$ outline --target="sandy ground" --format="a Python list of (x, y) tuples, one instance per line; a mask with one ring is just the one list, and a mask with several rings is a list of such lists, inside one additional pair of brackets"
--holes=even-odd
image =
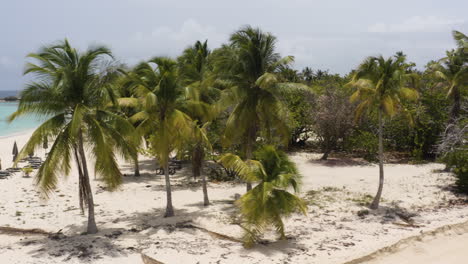
[[(410, 237), (444, 226), (468, 221), (468, 208), (465, 197), (457, 197), (449, 189), (454, 180), (450, 174), (439, 172), (444, 166), (435, 163), (416, 165), (388, 164), (385, 168), (386, 178), (381, 209), (377, 211), (368, 211), (365, 205), (376, 190), (378, 178), (377, 166), (354, 160), (331, 160), (325, 163), (317, 160), (319, 155), (311, 153), (298, 153), (290, 155), (304, 177), (301, 196), (309, 202), (308, 216), (294, 215), (286, 221), (288, 241), (275, 241), (271, 233), (265, 236), (265, 243), (248, 250), (236, 242), (220, 239), (200, 230), (183, 226), (188, 220), (193, 224), (231, 237), (241, 238), (242, 231), (238, 224), (237, 210), (232, 203), (235, 195), (245, 192), (245, 185), (229, 183), (209, 183), (209, 194), (212, 206), (202, 207), (202, 195), (200, 183), (187, 177), (190, 173), (187, 166), (172, 177), (174, 202), (176, 217), (163, 219), (165, 202), (164, 181), (162, 176), (154, 176), (154, 161), (142, 157), (140, 164), (143, 174), (142, 178), (125, 177), (123, 186), (116, 192), (107, 192), (99, 180), (92, 180), (99, 233), (95, 235), (81, 235), (85, 229), (86, 217), (80, 214), (78, 207), (77, 173), (64, 177), (56, 191), (48, 200), (43, 200), (33, 184), (33, 178), (23, 178), (20, 173), (8, 179), (0, 180), (0, 225), (22, 228), (38, 228), (53, 232), (62, 231), (63, 235), (49, 237), (40, 235), (15, 236), (0, 234), (0, 263), (141, 263), (140, 251), (164, 263), (341, 263), (361, 257)], [(4, 169), (11, 164), (11, 150), (14, 139), (22, 147), (30, 133), (0, 139), (0, 155)], [(466, 252), (450, 247), (450, 252), (446, 251), (439, 253), (460, 256)], [(458, 243), (468, 243), (466, 233), (456, 236)], [(132, 174), (132, 167), (122, 162), (121, 167), (126, 174)], [(414, 221), (411, 227), (403, 220), (409, 218)]]
[(404, 239), (393, 245), (377, 251), (372, 254), (363, 257), (348, 264), (364, 263), (371, 264), (392, 264), (396, 263), (403, 264), (421, 263), (428, 264), (459, 264), (466, 263), (468, 258), (467, 246), (468, 242), (468, 221), (460, 224), (448, 225), (439, 228), (433, 231)]

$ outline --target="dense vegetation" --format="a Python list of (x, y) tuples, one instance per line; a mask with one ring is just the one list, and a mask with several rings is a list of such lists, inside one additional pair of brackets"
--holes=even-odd
[(273, 225), (283, 239), (285, 234), (282, 218), (294, 212), (306, 212), (303, 200), (288, 191), (288, 187), (298, 190), (300, 177), (295, 166), (283, 151), (293, 148), (305, 148), (322, 152), (324, 161), (338, 152), (379, 162), (379, 187), (371, 208), (378, 208), (384, 184), (384, 162), (393, 157), (404, 157), (415, 163), (439, 158), (459, 177), (457, 183), (461, 191), (468, 192), (467, 148), (468, 38), (460, 32), (453, 32), (458, 48), (447, 52), (446, 57), (430, 62), (421, 72), (400, 51), (388, 58), (380, 56), (367, 58), (354, 70), (343, 76), (307, 67), (300, 71), (293, 68), (294, 57), (282, 57), (275, 50), (277, 40), (272, 34), (247, 26), (233, 33), (227, 43), (211, 51), (207, 41), (194, 43), (177, 58), (156, 57), (132, 67), (116, 64), (109, 50), (103, 47), (94, 48), (80, 54), (66, 41), (46, 47), (28, 56), (35, 61), (27, 64), (25, 74), (34, 74), (34, 80), (22, 93), (18, 110), (9, 119), (29, 113), (50, 117), (35, 132), (18, 157), (22, 158), (46, 141), (53, 143), (50, 153), (36, 175), (37, 184), (46, 192), (55, 188), (59, 174), (68, 174), (73, 159), (78, 167), (80, 206), (88, 208), (88, 234), (97, 232), (94, 216), (94, 205), (89, 176), (85, 148), (89, 150), (96, 161), (95, 171), (111, 189), (120, 185), (122, 176), (116, 162), (116, 153), (135, 165), (135, 176), (139, 175), (138, 157), (145, 154), (154, 157), (165, 174), (167, 201), (165, 217), (174, 216), (169, 168), (173, 155), (191, 162), (194, 178), (201, 176), (204, 206), (208, 206), (207, 172), (203, 171), (205, 160), (217, 160), (217, 179), (239, 179), (247, 183), (247, 192), (236, 202), (243, 217), (247, 245), (253, 244), (267, 227)]

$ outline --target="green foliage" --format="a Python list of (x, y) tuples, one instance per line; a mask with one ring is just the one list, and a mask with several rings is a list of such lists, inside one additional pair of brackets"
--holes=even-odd
[(346, 142), (345, 148), (350, 151), (354, 151), (358, 153), (362, 153), (364, 159), (371, 161), (377, 161), (378, 145), (378, 136), (374, 133), (367, 131), (361, 131), (357, 130), (352, 133), (348, 138)]
[(299, 192), (300, 180), (300, 176), (295, 165), (284, 152), (278, 151), (273, 146), (264, 146), (254, 153), (257, 160), (248, 160), (244, 161), (237, 156), (232, 154), (227, 154), (221, 157), (220, 162), (226, 167), (234, 170), (246, 181), (258, 183), (254, 188), (242, 196), (236, 203), (240, 208), (244, 223), (243, 227), (245, 231), (244, 241), (246, 247), (250, 247), (257, 242), (260, 236), (268, 227), (273, 226), (279, 235), (281, 239), (285, 239), (285, 229), (282, 218), (288, 216), (297, 211), (306, 214), (306, 205), (304, 201), (288, 191), (291, 186), (295, 192)]
[(36, 183), (46, 195), (56, 189), (60, 175), (66, 176), (70, 173), (72, 158), (77, 163), (79, 178), (79, 203), (82, 210), (84, 206), (88, 206), (89, 213), (88, 224), (88, 233), (96, 233), (97, 229), (94, 218), (94, 204), (90, 185), (85, 146), (94, 161), (94, 174), (101, 178), (110, 190), (117, 188), (122, 182), (122, 176), (115, 155), (119, 155), (128, 160), (134, 160), (139, 141), (135, 136), (134, 127), (124, 118), (106, 109), (107, 105), (112, 104), (114, 97), (112, 85), (119, 74), (111, 67), (112, 57), (110, 50), (104, 47), (92, 48), (82, 53), (71, 47), (70, 43), (66, 40), (58, 44), (44, 47), (37, 53), (27, 55), (36, 62), (27, 63), (24, 74), (33, 75), (33, 80), (21, 93), (21, 98), (17, 111), (8, 118), (11, 121), (24, 114), (33, 114), (48, 119), (35, 130), (30, 138), (17, 157), (17, 161), (25, 157), (39, 148), (47, 141), (53, 142), (48, 155), (36, 174)]
[(29, 177), (29, 175), (33, 172), (33, 168), (31, 167), (26, 167), (22, 168), (22, 170), (25, 176), (28, 177)]
[(251, 152), (259, 134), (269, 142), (280, 141), (287, 143), (289, 134), (287, 110), (281, 99), (281, 91), (301, 88), (305, 85), (281, 82), (281, 77), (278, 73), (279, 70), (293, 62), (293, 57), (289, 56), (281, 58), (279, 54), (275, 52), (276, 38), (272, 34), (263, 32), (259, 29), (246, 26), (231, 35), (229, 45), (224, 45), (213, 52), (214, 70), (219, 79), (228, 84), (221, 97), (220, 105), (224, 107), (231, 106), (229, 117), (226, 124), (223, 141), (225, 146), (241, 143), (244, 148), (244, 154), (251, 159)]
[(74, 150), (76, 150), (81, 137), (89, 147), (95, 159), (95, 171), (104, 181), (110, 189), (116, 188), (121, 182), (121, 175), (114, 154), (120, 154), (129, 160), (136, 152), (135, 148), (136, 142), (133, 136), (133, 128), (126, 120), (102, 108), (110, 101), (111, 95), (110, 85), (115, 75), (103, 64), (105, 57), (110, 57), (111, 53), (106, 47), (99, 47), (91, 49), (84, 53), (78, 53), (66, 40), (59, 44), (46, 47), (28, 56), (36, 60), (38, 64), (28, 63), (24, 74), (34, 74), (35, 80), (22, 91), (18, 110), (10, 116), (10, 120), (29, 113), (49, 118), (33, 134), (18, 156), (18, 160), (26, 156), (42, 146), (45, 139), (52, 139), (53, 144), (45, 161), (39, 169), (36, 178), (37, 184), (47, 193), (55, 188), (60, 174), (68, 175)]
[(289, 118), (291, 130), (290, 146), (300, 146), (304, 145), (313, 129), (313, 122), (314, 108), (316, 97), (312, 91), (292, 91), (284, 94), (282, 97), (289, 110)]
[(451, 152), (444, 156), (442, 160), (448, 167), (452, 168), (453, 172), (457, 178), (456, 185), (459, 191), (468, 194), (468, 147), (465, 146), (465, 148)]

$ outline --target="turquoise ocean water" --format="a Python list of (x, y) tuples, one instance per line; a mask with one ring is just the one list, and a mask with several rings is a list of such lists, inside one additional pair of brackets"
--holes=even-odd
[(0, 102), (0, 137), (7, 136), (29, 130), (33, 129), (39, 126), (40, 120), (32, 116), (27, 116), (21, 117), (15, 120), (11, 123), (7, 123), (7, 117), (17, 110), (18, 102)]

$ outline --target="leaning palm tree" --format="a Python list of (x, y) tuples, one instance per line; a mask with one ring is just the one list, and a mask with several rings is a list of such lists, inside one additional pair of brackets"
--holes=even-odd
[[(278, 136), (286, 145), (289, 137), (288, 118), (288, 112), (281, 98), (281, 93), (292, 88), (306, 87), (305, 85), (289, 83), (281, 83), (277, 73), (282, 69), (293, 62), (293, 56), (281, 58), (279, 54), (275, 52), (276, 38), (269, 33), (264, 33), (260, 29), (247, 26), (230, 35), (230, 44), (222, 47), (214, 52), (214, 68), (219, 78), (231, 84), (231, 88), (225, 90), (221, 100), (223, 106), (233, 105), (232, 110), (228, 119), (224, 135), (226, 145), (237, 143), (242, 144), (245, 158), (251, 159), (254, 146), (260, 133), (263, 133), (263, 137), (268, 141), (272, 141), (274, 135)], [(251, 184), (247, 183), (247, 190), (251, 190)]]
[(204, 205), (209, 205), (209, 201), (207, 189), (206, 175), (202, 174), (201, 171), (206, 151), (211, 151), (211, 145), (207, 136), (207, 130), (210, 124), (216, 117), (219, 111), (215, 100), (219, 97), (220, 91), (214, 87), (216, 80), (211, 72), (210, 66), (208, 59), (210, 52), (207, 45), (207, 41), (203, 42), (197, 41), (194, 45), (185, 49), (182, 55), (178, 59), (180, 77), (186, 87), (186, 96), (185, 111), (192, 119), (195, 123), (194, 131), (189, 148), (191, 154), (193, 178), (195, 178), (201, 175)]
[(357, 120), (363, 114), (364, 110), (376, 110), (378, 113), (379, 154), (379, 185), (377, 193), (373, 201), (370, 206), (373, 210), (378, 208), (382, 193), (384, 181), (384, 170), (383, 163), (384, 159), (383, 152), (383, 127), (384, 117), (388, 116), (391, 117), (399, 110), (404, 108), (402, 104), (402, 99), (416, 99), (418, 95), (416, 91), (410, 88), (405, 87), (408, 81), (414, 77), (412, 73), (407, 73), (404, 62), (404, 56), (396, 56), (385, 59), (381, 56), (377, 57), (369, 57), (359, 66), (348, 85), (358, 89), (351, 96), (351, 102), (360, 101), (356, 108), (355, 116)]
[(172, 194), (169, 173), (169, 164), (170, 154), (175, 151), (183, 149), (185, 141), (190, 137), (193, 129), (193, 123), (189, 116), (181, 110), (185, 102), (184, 89), (181, 83), (178, 75), (176, 62), (167, 58), (158, 57), (148, 61), (137, 65), (133, 71), (126, 73), (129, 83), (133, 88), (138, 96), (138, 98), (119, 98), (119, 105), (125, 107), (136, 107), (141, 106), (142, 110), (129, 118), (132, 123), (138, 123), (137, 130), (140, 135), (148, 138), (149, 145), (149, 152), (157, 158), (160, 166), (164, 169), (167, 200), (165, 217), (169, 217), (174, 216), (174, 211), (172, 203)]
[(288, 191), (291, 186), (296, 193), (300, 190), (299, 189), (301, 178), (294, 163), (287, 157), (286, 153), (277, 150), (272, 146), (264, 146), (254, 153), (256, 160), (247, 160), (243, 161), (239, 156), (232, 154), (226, 154), (221, 157), (219, 161), (224, 166), (237, 172), (240, 177), (247, 181), (258, 183), (254, 188), (242, 196), (236, 203), (240, 208), (244, 221), (243, 227), (245, 231), (244, 239), (246, 248), (252, 246), (258, 239), (261, 234), (270, 226), (274, 226), (281, 239), (285, 239), (285, 228), (282, 219), (298, 211), (306, 215), (307, 207), (304, 201)]
[(34, 74), (35, 80), (26, 87), (21, 94), (21, 98), (17, 111), (10, 116), (11, 121), (24, 114), (35, 114), (49, 119), (36, 129), (17, 157), (17, 161), (40, 148), (45, 139), (53, 143), (48, 155), (44, 162), (39, 169), (36, 176), (36, 183), (46, 195), (55, 189), (60, 175), (66, 175), (70, 173), (72, 159), (75, 158), (79, 179), (79, 192), (80, 206), (83, 213), (83, 207), (88, 207), (88, 220), (87, 233), (94, 233), (98, 231), (95, 221), (94, 204), (89, 175), (85, 147), (89, 149), (88, 155), (95, 159), (95, 174), (100, 176), (109, 189), (115, 189), (121, 182), (121, 174), (116, 159), (116, 153), (120, 154), (125, 158), (131, 160), (135, 154), (135, 150), (132, 125), (123, 118), (104, 109), (111, 97), (109, 85), (114, 74), (104, 71), (109, 69), (104, 63), (107, 56), (111, 58), (111, 52), (105, 47), (92, 48), (81, 54), (66, 41), (59, 44), (42, 48), (38, 53), (29, 54), (28, 57), (35, 59), (37, 63), (28, 63), (24, 74)]

